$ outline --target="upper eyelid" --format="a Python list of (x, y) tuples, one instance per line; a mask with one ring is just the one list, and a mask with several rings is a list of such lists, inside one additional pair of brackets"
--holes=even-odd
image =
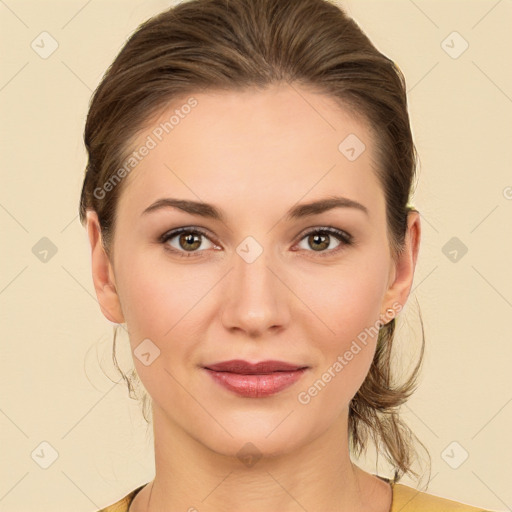
[(309, 228), (304, 231), (300, 235), (302, 238), (311, 233), (318, 232), (326, 232), (334, 235), (339, 234), (346, 237), (348, 240), (352, 240), (353, 236), (349, 233), (343, 229), (337, 228), (330, 226), (320, 226), (316, 227)]

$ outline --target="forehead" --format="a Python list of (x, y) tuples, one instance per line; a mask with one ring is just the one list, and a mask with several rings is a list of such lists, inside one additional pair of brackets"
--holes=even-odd
[(260, 208), (262, 212), (268, 211), (268, 202), (289, 205), (302, 199), (307, 200), (335, 193), (363, 202), (378, 202), (379, 188), (374, 170), (376, 166), (372, 133), (364, 120), (353, 115), (328, 96), (312, 92), (296, 85), (280, 84), (263, 90), (225, 91), (193, 94), (181, 97), (149, 120), (133, 142), (131, 149), (140, 153), (143, 146), (148, 147), (127, 176), (118, 207), (129, 204), (132, 212), (140, 212), (152, 201), (168, 196), (207, 201), (240, 208)]

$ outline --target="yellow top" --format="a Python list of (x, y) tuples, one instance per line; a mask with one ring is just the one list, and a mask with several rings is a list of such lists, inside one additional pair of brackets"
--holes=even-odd
[[(419, 491), (406, 485), (397, 483), (390, 479), (378, 476), (382, 479), (391, 484), (392, 490), (392, 504), (390, 512), (493, 512), (486, 510)], [(98, 511), (100, 512), (127, 512), (130, 505), (135, 496), (147, 483), (132, 491), (122, 499), (111, 505)]]

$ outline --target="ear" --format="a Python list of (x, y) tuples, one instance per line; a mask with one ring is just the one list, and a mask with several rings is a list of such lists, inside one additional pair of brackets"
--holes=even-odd
[[(421, 233), (420, 216), (419, 212), (415, 211), (411, 211), (408, 215), (407, 224), (407, 231), (405, 239), (405, 246), (402, 253), (391, 269), (389, 287), (386, 293), (383, 303), (383, 308), (391, 308), (397, 312), (401, 310), (407, 301), (412, 285), (420, 244)], [(399, 309), (395, 306), (399, 304)]]
[(108, 320), (114, 323), (123, 323), (124, 319), (119, 298), (116, 287), (114, 275), (112, 266), (103, 246), (101, 235), (100, 225), (96, 211), (87, 210), (87, 229), (91, 250), (92, 274), (95, 289), (101, 311)]

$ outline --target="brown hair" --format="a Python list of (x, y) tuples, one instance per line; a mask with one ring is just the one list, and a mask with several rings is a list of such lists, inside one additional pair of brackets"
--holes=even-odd
[[(80, 201), (80, 221), (85, 223), (87, 209), (96, 210), (100, 222), (102, 239), (107, 254), (111, 255), (117, 201), (123, 189), (124, 179), (106, 193), (98, 193), (106, 183), (110, 183), (130, 152), (133, 139), (151, 117), (164, 109), (171, 100), (197, 92), (218, 90), (239, 91), (248, 87), (264, 88), (279, 81), (295, 84), (329, 96), (367, 121), (373, 132), (378, 165), (376, 172), (385, 196), (388, 235), (394, 259), (403, 250), (409, 212), (413, 210), (408, 204), (416, 171), (416, 153), (409, 122), (404, 76), (394, 62), (378, 51), (358, 26), (339, 6), (327, 0), (189, 0), (176, 5), (141, 24), (124, 46), (103, 77), (92, 98), (84, 132), (88, 161)], [(398, 481), (404, 474), (418, 475), (412, 468), (416, 453), (411, 439), (416, 437), (399, 417), (398, 409), (414, 391), (424, 352), (423, 323), (421, 353), (417, 364), (408, 379), (401, 384), (395, 383), (390, 361), (396, 323), (394, 318), (380, 329), (376, 352), (366, 379), (350, 403), (349, 418), (350, 447), (357, 456), (366, 450), (366, 440), (370, 434), (377, 448), (382, 445), (385, 457), (395, 468), (394, 480)], [(136, 373), (133, 369), (128, 378), (122, 373), (132, 393), (139, 384)], [(143, 397), (143, 413), (147, 422), (147, 398)], [(119, 370), (115, 356), (115, 339), (114, 335), (114, 363)]]

